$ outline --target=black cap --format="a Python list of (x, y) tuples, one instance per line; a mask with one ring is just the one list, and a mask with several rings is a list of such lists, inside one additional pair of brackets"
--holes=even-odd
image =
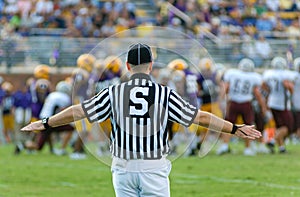
[(151, 47), (145, 44), (138, 43), (138, 44), (131, 45), (129, 48), (127, 59), (127, 62), (130, 64), (135, 65), (139, 65), (147, 63), (152, 62), (152, 53), (150, 48)]

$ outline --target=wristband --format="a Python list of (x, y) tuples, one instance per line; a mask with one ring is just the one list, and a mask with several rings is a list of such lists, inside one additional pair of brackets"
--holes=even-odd
[(237, 127), (234, 123), (232, 129), (230, 133), (233, 134), (235, 134), (238, 128), (238, 125)]
[(42, 119), (42, 123), (43, 123), (45, 129), (47, 129), (51, 127), (48, 123), (49, 117), (46, 117)]

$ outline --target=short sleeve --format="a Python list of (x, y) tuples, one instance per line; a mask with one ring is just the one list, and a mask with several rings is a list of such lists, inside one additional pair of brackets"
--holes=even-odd
[(105, 88), (96, 95), (90, 99), (86, 100), (82, 103), (82, 107), (84, 111), (89, 122), (96, 122), (94, 121), (102, 122), (106, 120), (110, 116), (111, 112), (111, 105), (109, 97), (109, 93), (108, 88)]
[(187, 127), (191, 125), (193, 122), (193, 121), (197, 114), (198, 110), (197, 108), (186, 101), (178, 94), (175, 91), (171, 90), (169, 98), (168, 106), (169, 120), (176, 122), (183, 125)]

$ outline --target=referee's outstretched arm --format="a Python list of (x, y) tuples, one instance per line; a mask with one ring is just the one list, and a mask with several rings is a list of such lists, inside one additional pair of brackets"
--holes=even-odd
[(256, 139), (262, 137), (261, 132), (256, 130), (254, 125), (236, 125), (230, 122), (220, 118), (211, 113), (204, 111), (198, 110), (198, 112), (193, 122), (200, 125), (204, 127), (206, 127), (212, 130), (221, 132), (234, 134), (239, 137), (247, 139)]
[[(86, 117), (86, 115), (84, 112), (81, 104), (77, 104), (69, 107), (62, 111), (48, 118), (46, 124), (51, 127), (56, 127), (68, 124), (75, 121), (82, 119)], [(41, 122), (43, 121), (41, 120), (30, 123), (29, 125), (28, 125), (22, 128), (21, 131), (37, 131), (44, 130), (45, 128), (45, 123)]]

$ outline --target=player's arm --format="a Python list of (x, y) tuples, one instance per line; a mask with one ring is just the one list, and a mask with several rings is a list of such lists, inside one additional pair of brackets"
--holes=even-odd
[(293, 82), (288, 80), (284, 80), (283, 83), (283, 85), (292, 95), (294, 91), (294, 83)]
[(270, 88), (266, 82), (263, 82), (261, 86), (261, 88), (269, 94), (270, 92)]
[(220, 89), (219, 93), (219, 97), (220, 99), (224, 99), (226, 95), (227, 93), (228, 95), (229, 89), (229, 83), (224, 81), (220, 81), (219, 84)]
[[(58, 113), (48, 118), (48, 125), (51, 127), (55, 127), (68, 124), (69, 123), (85, 118), (86, 116), (83, 109), (81, 104), (76, 104), (78, 105), (73, 105)], [(41, 120), (38, 121), (34, 122), (33, 122), (26, 126), (21, 129), (21, 131), (43, 130), (45, 129), (45, 128)]]
[(255, 86), (253, 90), (254, 95), (259, 104), (261, 108), (262, 114), (266, 114), (265, 113), (267, 110), (267, 108), (265, 100), (262, 95), (258, 86)]
[(261, 133), (254, 128), (254, 125), (250, 126), (251, 125), (237, 125), (233, 124), (230, 122), (220, 118), (208, 112), (198, 110), (197, 114), (193, 122), (200, 125), (208, 128), (215, 131), (221, 131), (221, 132), (234, 134), (239, 137), (247, 139), (256, 139), (261, 137)]

